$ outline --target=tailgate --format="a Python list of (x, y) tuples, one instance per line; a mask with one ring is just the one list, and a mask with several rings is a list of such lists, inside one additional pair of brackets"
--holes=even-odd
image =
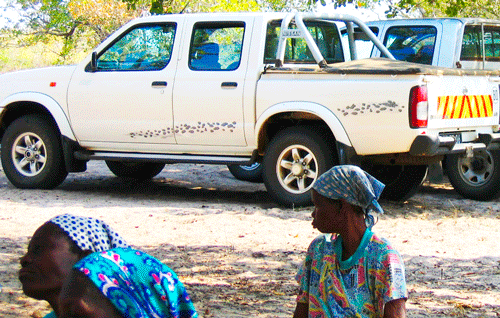
[(491, 127), (499, 124), (499, 84), (490, 80), (487, 76), (432, 76), (429, 78), (425, 77), (428, 84), (428, 101), (429, 105), (428, 128), (432, 130), (446, 131), (451, 128), (455, 131), (461, 131), (474, 130), (480, 127)]

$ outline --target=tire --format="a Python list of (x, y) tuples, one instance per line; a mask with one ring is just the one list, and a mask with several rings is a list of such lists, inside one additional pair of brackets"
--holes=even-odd
[(485, 150), (474, 153), (474, 157), (468, 158), (460, 154), (447, 155), (445, 158), (446, 173), (455, 190), (461, 195), (466, 198), (482, 201), (486, 201), (497, 198), (500, 193), (500, 151), (490, 151)]
[(263, 180), (267, 190), (271, 197), (280, 204), (293, 207), (311, 205), (311, 190), (314, 183), (319, 176), (330, 168), (337, 162), (334, 150), (334, 146), (327, 141), (331, 138), (317, 128), (311, 127), (292, 127), (284, 130), (277, 134), (271, 141), (263, 160)]
[(165, 163), (136, 162), (107, 161), (105, 161), (108, 167), (112, 173), (119, 177), (126, 178), (131, 178), (141, 180), (147, 180), (152, 178), (159, 174), (163, 170)]
[(26, 115), (12, 122), (7, 128), (2, 139), (1, 152), (1, 159), (3, 168), (6, 176), (13, 185), (19, 188), (30, 189), (51, 189), (56, 187), (64, 181), (68, 173), (65, 167), (64, 159), (59, 131), (45, 118), (38, 115)]
[(257, 183), (261, 183), (263, 180), (262, 176), (263, 170), (263, 164), (256, 162), (251, 165), (229, 165), (227, 166), (231, 174), (238, 180), (252, 182)]
[(381, 195), (381, 198), (393, 201), (403, 201), (409, 198), (416, 193), (424, 180), (427, 172), (427, 165), (374, 165), (365, 169), (365, 170), (380, 181), (386, 185)]

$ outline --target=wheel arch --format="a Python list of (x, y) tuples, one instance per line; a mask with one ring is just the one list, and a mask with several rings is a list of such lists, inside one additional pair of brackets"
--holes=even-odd
[(260, 155), (263, 155), (270, 141), (279, 131), (292, 126), (306, 125), (323, 127), (328, 130), (331, 135), (332, 142), (338, 142), (350, 147), (352, 146), (348, 136), (342, 124), (336, 115), (324, 106), (316, 103), (306, 102), (284, 102), (268, 108), (260, 115), (256, 123), (255, 137), (258, 142), (258, 150)]
[(38, 93), (19, 93), (10, 96), (3, 100), (0, 109), (2, 109), (0, 116), (0, 140), (8, 125), (21, 116), (31, 114), (40, 114), (51, 120), (62, 136), (77, 141), (71, 128), (67, 117), (59, 103), (52, 98), (46, 95)]

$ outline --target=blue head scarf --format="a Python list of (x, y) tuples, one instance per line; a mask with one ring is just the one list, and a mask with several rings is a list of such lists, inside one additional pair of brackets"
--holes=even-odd
[(117, 248), (108, 251), (93, 253), (76, 263), (74, 267), (89, 278), (125, 317), (146, 318), (168, 317), (185, 318), (198, 317), (193, 304), (183, 285), (178, 279), (177, 275), (168, 267), (155, 258), (143, 252), (130, 248)]
[(365, 172), (359, 167), (351, 165), (341, 165), (335, 166), (320, 176), (315, 183), (313, 187), (317, 192), (325, 197), (336, 200), (343, 199), (353, 205), (360, 206), (363, 210), (365, 214), (365, 220), (367, 227), (371, 228), (375, 223), (375, 215), (384, 213), (382, 208), (377, 201), (385, 185), (369, 174)]

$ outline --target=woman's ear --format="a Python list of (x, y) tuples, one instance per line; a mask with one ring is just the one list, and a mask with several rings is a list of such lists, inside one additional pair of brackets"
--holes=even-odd
[(347, 209), (351, 209), (351, 207), (352, 207), (350, 203), (349, 203), (344, 199), (340, 199), (338, 200), (340, 203), (340, 209), (342, 210)]
[(347, 215), (350, 214), (352, 214), (358, 216), (364, 216), (364, 214), (362, 208), (358, 206), (354, 205), (353, 205), (345, 200), (346, 199), (340, 199), (341, 206), (340, 207), (340, 211)]

